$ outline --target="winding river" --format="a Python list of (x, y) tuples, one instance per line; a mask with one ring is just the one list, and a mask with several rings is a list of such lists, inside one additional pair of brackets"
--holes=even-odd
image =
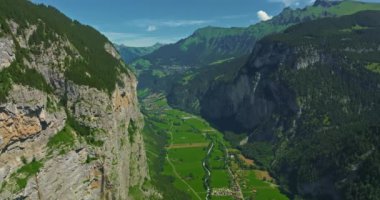
[(211, 188), (209, 182), (210, 177), (211, 179), (211, 172), (206, 163), (211, 153), (214, 146), (214, 143), (211, 143), (211, 144), (210, 148), (209, 148), (205, 159), (203, 160), (202, 165), (204, 169), (206, 172), (206, 176), (204, 180), (204, 183), (207, 188), (207, 191), (206, 200), (210, 200), (211, 194)]

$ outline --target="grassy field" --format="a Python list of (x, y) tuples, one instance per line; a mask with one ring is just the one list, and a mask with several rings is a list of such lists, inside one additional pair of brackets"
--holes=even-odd
[(212, 188), (229, 188), (231, 184), (230, 181), (231, 178), (227, 171), (223, 169), (222, 170), (218, 169), (220, 170), (212, 170), (212, 179), (211, 184)]
[[(148, 160), (153, 184), (163, 193), (163, 199), (206, 199), (207, 191), (207, 184), (211, 188), (211, 200), (227, 200), (240, 199), (242, 194), (246, 200), (251, 198), (266, 200), (277, 200), (288, 199), (278, 189), (274, 181), (267, 172), (263, 171), (254, 170), (254, 162), (247, 159), (243, 159), (239, 151), (231, 148), (230, 144), (224, 139), (223, 134), (211, 127), (206, 121), (199, 117), (169, 107), (163, 95), (159, 94), (150, 94), (145, 91), (140, 92), (142, 100), (142, 110), (145, 116), (146, 125), (144, 131), (144, 138), (146, 145)], [(207, 167), (211, 172), (210, 180), (205, 184), (206, 172), (202, 165), (203, 161)], [(213, 147), (208, 156), (207, 153), (211, 146)]]
[[(166, 140), (165, 144), (161, 145), (164, 150), (165, 155), (161, 155), (166, 159), (160, 161), (155, 155), (160, 150), (154, 147), (156, 142), (152, 141), (148, 142), (147, 149), (152, 152), (147, 154), (151, 164), (150, 166), (157, 169), (157, 163), (163, 166), (158, 173), (165, 176), (174, 177), (170, 184), (177, 189), (186, 193), (190, 196), (190, 199), (205, 199), (206, 194), (206, 190), (203, 184), (203, 179), (205, 175), (205, 172), (202, 166), (202, 161), (206, 155), (206, 149), (210, 142), (207, 140), (206, 136), (199, 127), (204, 126), (199, 121), (191, 119), (191, 116), (178, 110), (174, 110), (167, 106), (166, 100), (161, 95), (153, 96), (144, 100), (144, 111), (150, 115), (146, 115), (147, 118), (152, 130), (148, 133), (156, 132), (156, 135), (161, 134)], [(145, 135), (146, 140), (152, 136)]]

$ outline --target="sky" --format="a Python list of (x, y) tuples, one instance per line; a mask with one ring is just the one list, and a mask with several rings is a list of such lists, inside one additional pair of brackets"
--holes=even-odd
[[(307, 5), (312, 4), (315, 0), (32, 0), (32, 2), (54, 6), (69, 17), (79, 21), (84, 24), (92, 26), (108, 37), (113, 43), (139, 47), (146, 46), (150, 46), (158, 42), (163, 43), (173, 43), (192, 34), (196, 29), (207, 26), (232, 27), (245, 27), (263, 20), (267, 20), (281, 12), (284, 7), (303, 7)], [(372, 1), (380, 1), (380, 0), (369, 0)]]

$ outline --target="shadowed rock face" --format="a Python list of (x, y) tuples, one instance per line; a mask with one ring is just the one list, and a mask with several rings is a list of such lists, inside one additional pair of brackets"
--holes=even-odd
[(224, 128), (239, 132), (252, 130), (262, 123), (269, 120), (273, 114), (278, 113), (291, 116), (297, 112), (297, 106), (295, 102), (295, 96), (293, 91), (287, 87), (285, 83), (282, 81), (282, 77), (278, 77), (275, 73), (280, 66), (279, 63), (294, 62), (293, 50), (281, 44), (258, 44), (251, 58), (232, 83), (218, 85), (207, 93), (201, 103), (202, 115), (216, 124)]

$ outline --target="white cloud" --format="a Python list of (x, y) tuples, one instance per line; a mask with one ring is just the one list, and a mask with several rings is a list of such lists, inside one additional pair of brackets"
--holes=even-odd
[(257, 15), (261, 22), (262, 21), (266, 21), (271, 19), (273, 17), (269, 15), (265, 12), (266, 11), (261, 10), (257, 12)]
[(157, 27), (153, 25), (149, 25), (147, 29), (148, 32), (152, 32), (157, 30)]

